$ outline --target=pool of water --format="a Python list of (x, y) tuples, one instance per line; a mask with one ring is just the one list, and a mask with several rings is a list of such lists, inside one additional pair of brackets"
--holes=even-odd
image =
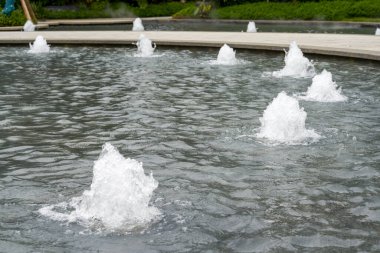
[[(52, 47), (50, 54), (36, 55), (28, 54), (26, 47), (0, 47), (0, 251), (11, 252), (301, 252), (380, 252), (380, 117), (380, 85), (379, 63), (310, 55), (318, 73), (325, 69), (329, 70), (347, 98), (346, 102), (328, 103), (298, 101), (307, 113), (306, 127), (323, 136), (318, 141), (296, 145), (277, 144), (255, 137), (264, 110), (277, 94), (284, 90), (289, 95), (305, 92), (311, 83), (311, 78), (274, 78), (263, 73), (283, 68), (283, 54), (238, 50), (235, 56), (245, 62), (231, 66), (212, 65), (209, 61), (217, 59), (218, 49), (170, 48), (158, 48), (155, 53), (158, 57), (143, 58), (134, 57), (135, 48), (113, 47)], [(150, 202), (163, 216), (140, 229), (124, 232), (112, 232), (75, 222), (57, 221), (41, 214), (41, 208), (69, 201), (90, 189), (93, 177), (93, 167), (106, 141), (117, 147), (121, 155), (143, 162), (145, 173), (153, 172), (153, 177), (158, 183)]]
[[(258, 27), (258, 32), (281, 32), (304, 33), (324, 33), (347, 34), (369, 34), (374, 35), (376, 28), (374, 27), (362, 27), (358, 25), (349, 24), (351, 25), (308, 24), (303, 25), (299, 24), (261, 24), (259, 23), (255, 25)], [(223, 22), (224, 21), (212, 22), (180, 21), (162, 22), (154, 21), (142, 21), (146, 31), (218, 31), (239, 32), (247, 30), (247, 23)], [(82, 30), (87, 31), (98, 30), (117, 30), (128, 31), (132, 30), (132, 24), (119, 24), (115, 25), (70, 25), (50, 26), (48, 30), (59, 31), (59, 30), (70, 31)]]

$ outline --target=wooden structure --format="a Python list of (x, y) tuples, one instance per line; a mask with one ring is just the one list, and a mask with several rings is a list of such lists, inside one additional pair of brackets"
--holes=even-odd
[(37, 19), (35, 15), (29, 0), (20, 0), (22, 8), (24, 12), (26, 19), (31, 21), (35, 24), (37, 24)]

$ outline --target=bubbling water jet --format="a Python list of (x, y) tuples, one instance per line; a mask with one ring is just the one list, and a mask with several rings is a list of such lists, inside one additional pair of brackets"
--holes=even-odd
[(301, 77), (311, 77), (315, 75), (315, 72), (314, 65), (305, 57), (295, 41), (294, 41), (290, 44), (289, 51), (285, 53), (285, 67), (281, 70), (272, 72), (273, 76), (278, 77), (289, 76), (298, 78)]
[(380, 36), (380, 28), (377, 28), (375, 32), (375, 35)]
[(260, 131), (256, 136), (260, 138), (265, 138), (277, 142), (289, 144), (297, 144), (301, 143), (307, 139), (317, 139), (321, 136), (313, 130), (309, 130), (305, 128), (305, 123), (307, 115), (303, 108), (300, 108), (298, 101), (294, 98), (290, 97), (283, 91), (270, 103), (264, 112), (262, 117), (260, 118), (261, 126)]
[(156, 47), (156, 45), (151, 43), (153, 42), (152, 41), (144, 36), (145, 35), (141, 34), (136, 44), (138, 48), (137, 51), (139, 52), (134, 56), (141, 57), (151, 57), (153, 54)]
[(299, 98), (306, 100), (312, 101), (325, 102), (339, 102), (347, 100), (347, 97), (341, 94), (341, 88), (338, 88), (336, 84), (332, 79), (332, 74), (324, 69), (321, 74), (316, 75), (312, 80), (312, 84), (308, 89), (305, 96), (299, 96)]
[(257, 31), (257, 29), (254, 21), (250, 21), (248, 24), (247, 29), (247, 33), (256, 33)]
[[(103, 148), (98, 160), (94, 162), (93, 173), (93, 179), (89, 190), (85, 190), (81, 196), (73, 198), (69, 203), (64, 202), (59, 204), (42, 208), (38, 211), (43, 215), (59, 221), (78, 222), (89, 227), (103, 227), (108, 231), (131, 231), (145, 226), (159, 217), (160, 213), (158, 209), (149, 205), (153, 192), (158, 187), (158, 182), (153, 178), (152, 174), (146, 177), (141, 163), (133, 159), (123, 157), (113, 145), (106, 143)], [(68, 209), (72, 209), (71, 213), (65, 214), (54, 209)]]
[(142, 23), (142, 20), (140, 18), (136, 18), (133, 22), (133, 26), (132, 31), (144, 31), (144, 27)]
[(236, 52), (230, 47), (226, 44), (224, 44), (220, 49), (217, 58), (217, 60), (213, 62), (213, 64), (228, 65), (232, 65), (237, 64), (237, 60), (235, 56)]
[(30, 53), (36, 54), (43, 53), (49, 53), (50, 49), (50, 45), (48, 45), (46, 40), (40, 35), (38, 35), (35, 40), (33, 44), (30, 43), (30, 50), (27, 52)]
[(31, 32), (35, 31), (35, 27), (36, 27), (33, 23), (32, 21), (28, 20), (27, 20), (23, 27), (23, 31), (26, 32)]

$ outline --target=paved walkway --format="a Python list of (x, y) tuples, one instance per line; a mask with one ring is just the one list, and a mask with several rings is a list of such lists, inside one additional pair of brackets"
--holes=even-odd
[[(287, 48), (292, 41), (296, 41), (303, 51), (303, 52), (308, 53), (339, 56), (359, 58), (380, 61), (380, 36), (370, 35), (316, 34), (288, 33), (254, 33), (232, 32), (190, 32), (168, 31), (147, 31), (142, 33), (158, 45), (215, 47), (219, 47), (226, 43), (235, 48), (282, 51)], [(0, 32), (0, 44), (26, 44), (34, 41), (37, 35), (42, 35), (51, 44), (77, 44), (82, 45), (86, 44), (113, 45), (129, 45), (136, 42), (141, 32), (123, 31), (40, 31), (36, 32)]]

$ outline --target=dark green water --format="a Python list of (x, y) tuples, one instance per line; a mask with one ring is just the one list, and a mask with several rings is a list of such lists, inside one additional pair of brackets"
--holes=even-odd
[[(255, 25), (258, 29), (258, 32), (277, 32), (300, 33), (324, 33), (347, 34), (365, 34), (374, 35), (376, 28), (374, 27), (360, 27), (360, 25), (352, 25), (312, 24), (261, 24), (259, 23)], [(218, 31), (239, 32), (247, 30), (247, 23), (238, 23), (218, 21), (210, 22), (199, 22), (179, 21), (165, 22), (143, 21), (144, 28), (148, 31)], [(86, 31), (99, 30), (121, 30), (128, 31), (132, 30), (132, 24), (121, 24), (117, 25), (70, 25), (50, 26), (48, 30), (59, 31), (59, 30), (70, 31), (82, 30)]]

